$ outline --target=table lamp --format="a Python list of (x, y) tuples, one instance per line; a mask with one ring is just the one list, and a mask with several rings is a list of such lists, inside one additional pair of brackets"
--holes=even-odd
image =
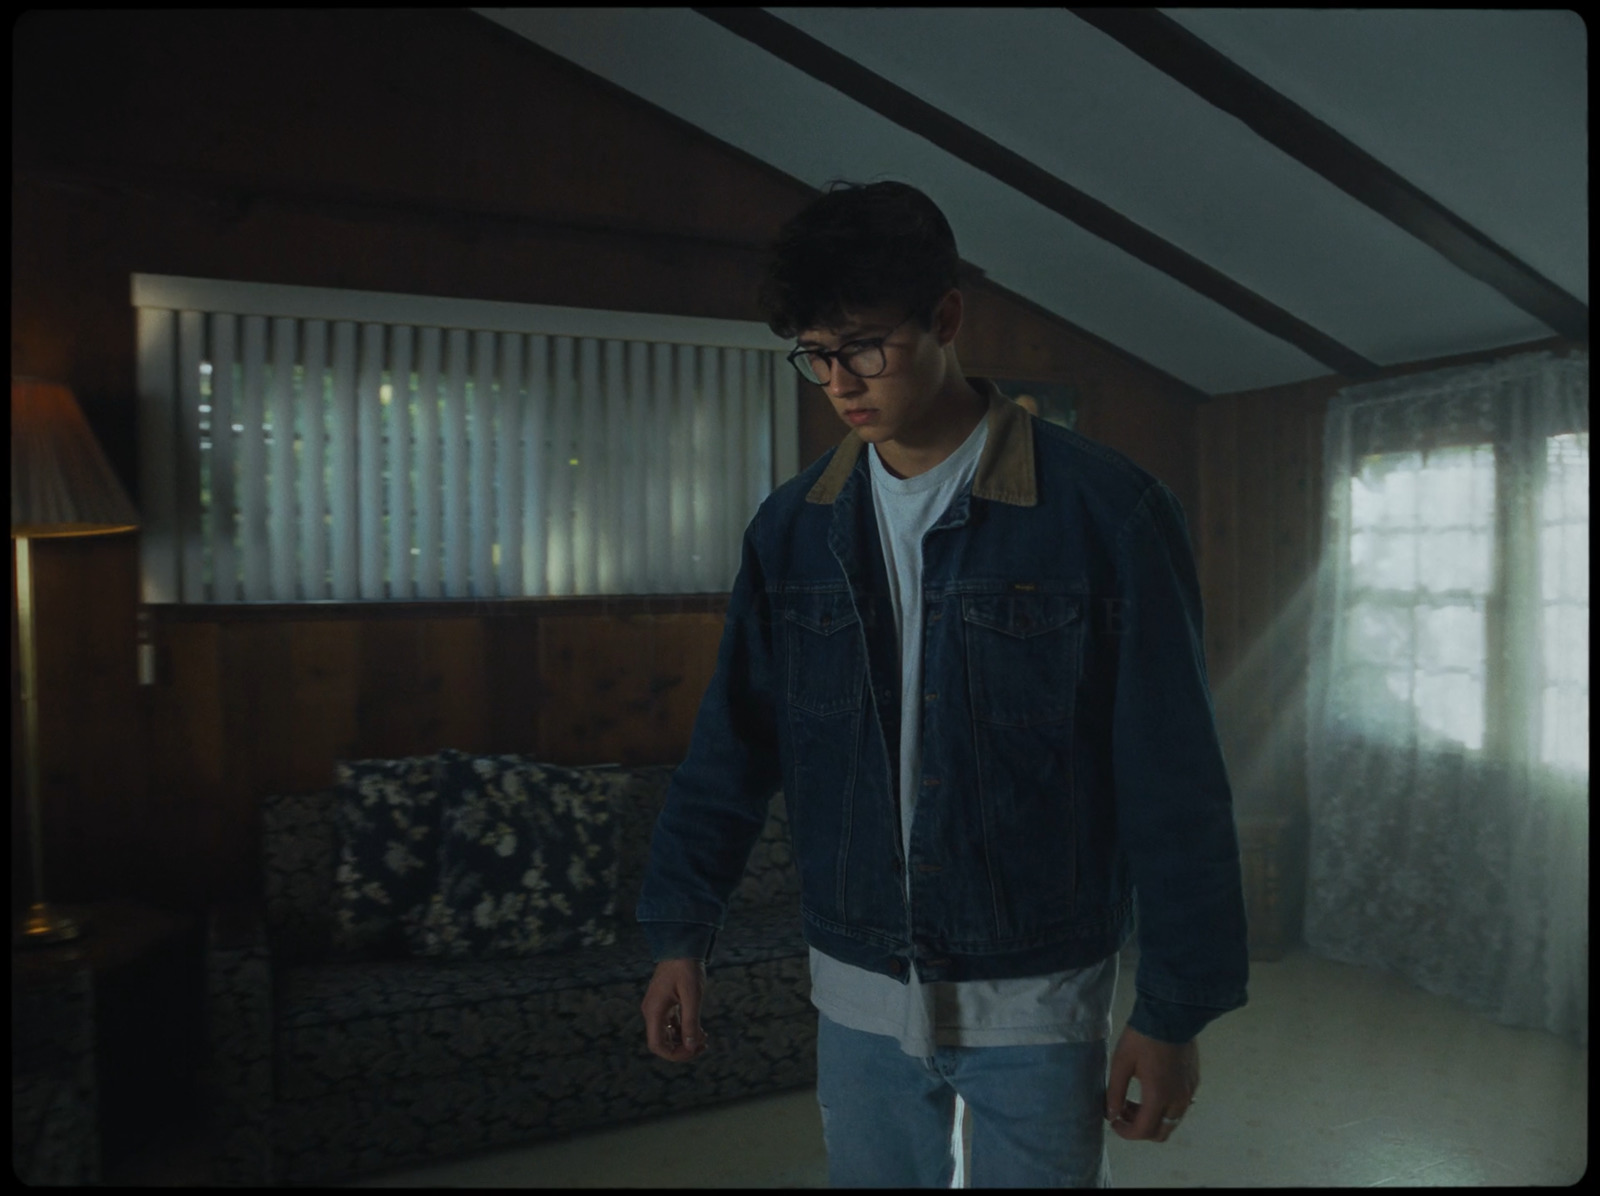
[(11, 390), (11, 533), (15, 549), (19, 645), (25, 745), (26, 803), (32, 858), (32, 905), (20, 925), (14, 926), (13, 943), (53, 943), (77, 937), (80, 926), (45, 901), (44, 895), (33, 576), (29, 542), (34, 538), (100, 535), (137, 530), (137, 514), (95, 438), (70, 389), (61, 383), (13, 376)]

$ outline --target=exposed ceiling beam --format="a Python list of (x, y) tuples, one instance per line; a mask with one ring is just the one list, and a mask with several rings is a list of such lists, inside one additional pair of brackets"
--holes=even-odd
[(493, 230), (500, 233), (550, 235), (601, 242), (640, 242), (655, 246), (673, 245), (687, 252), (725, 251), (755, 256), (768, 248), (764, 241), (720, 235), (696, 229), (623, 222), (611, 217), (529, 212), (484, 206), (460, 200), (446, 202), (400, 196), (395, 193), (336, 186), (319, 186), (181, 168), (133, 166), (110, 162), (29, 160), (19, 163), (14, 159), (12, 179), (58, 189), (100, 191), (123, 195), (185, 196), (242, 217), (259, 208), (312, 212), (363, 222), (385, 221), (443, 226), (466, 238)]
[(1045, 170), (779, 18), (757, 8), (698, 8), (694, 11), (873, 110), (1219, 304), (1259, 328), (1291, 344), (1340, 374), (1353, 378), (1373, 375), (1379, 368), (1359, 354)]
[(1441, 254), (1459, 269), (1494, 288), (1509, 301), (1567, 339), (1587, 340), (1588, 306), (1546, 278), (1346, 138), (1241, 67), (1178, 22), (1154, 9), (1072, 8), (1074, 14), (1217, 107), (1240, 120), (1260, 136)]

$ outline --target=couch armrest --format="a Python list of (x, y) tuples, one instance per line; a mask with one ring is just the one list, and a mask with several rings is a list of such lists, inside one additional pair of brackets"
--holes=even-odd
[(90, 966), (82, 953), (70, 951), (40, 955), (12, 955), (13, 1172), (29, 1186), (98, 1184), (101, 1178), (94, 1020), (94, 992)]
[(262, 904), (217, 906), (208, 911), (206, 955), (206, 1052), (201, 1080), (210, 1122), (216, 1182), (262, 1187), (272, 1182), (271, 1140), (273, 1015), (272, 1010), (272, 959)]

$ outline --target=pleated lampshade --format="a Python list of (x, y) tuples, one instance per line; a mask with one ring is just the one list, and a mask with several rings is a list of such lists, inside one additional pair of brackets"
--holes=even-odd
[(137, 512), (103, 453), (70, 389), (63, 384), (30, 378), (13, 378), (11, 392), (11, 537), (54, 537), (105, 534), (136, 530), (138, 523)]

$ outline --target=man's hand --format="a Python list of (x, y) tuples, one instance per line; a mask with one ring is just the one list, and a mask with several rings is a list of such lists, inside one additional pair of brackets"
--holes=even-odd
[(641, 1006), (645, 1022), (649, 1050), (655, 1055), (673, 1062), (689, 1062), (707, 1049), (707, 1040), (700, 1023), (700, 1007), (706, 981), (704, 961), (691, 958), (666, 959), (658, 963)]
[[(1105, 1112), (1114, 1132), (1126, 1140), (1166, 1141), (1177, 1124), (1163, 1124), (1162, 1119), (1182, 1118), (1192, 1102), (1199, 1085), (1199, 1054), (1196, 1042), (1177, 1045), (1152, 1039), (1127, 1026), (1116, 1046), (1110, 1066)], [(1139, 1079), (1141, 1102), (1126, 1100), (1130, 1079)]]

